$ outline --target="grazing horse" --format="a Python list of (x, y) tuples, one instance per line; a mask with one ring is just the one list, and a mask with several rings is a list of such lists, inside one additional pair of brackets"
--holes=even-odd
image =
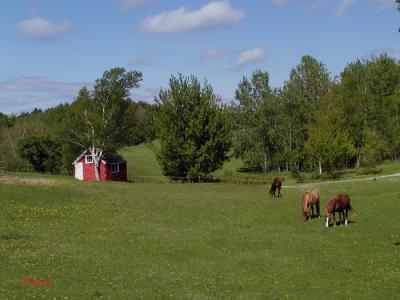
[(270, 188), (269, 193), (270, 197), (274, 196), (275, 198), (276, 196), (276, 190), (278, 190), (278, 197), (281, 197), (281, 193), (280, 192), (282, 183), (282, 179), (280, 177), (276, 177), (273, 181)]
[(334, 226), (336, 226), (335, 213), (338, 212), (339, 214), (340, 225), (342, 225), (342, 215), (346, 225), (348, 224), (348, 220), (347, 219), (348, 215), (348, 211), (352, 212), (354, 211), (352, 207), (350, 205), (350, 200), (349, 195), (345, 194), (339, 194), (330, 199), (325, 210), (326, 227), (329, 227), (330, 222), (333, 216)]
[[(301, 200), (302, 204), (302, 210), (304, 221), (311, 220), (311, 217), (314, 216), (314, 205), (316, 206), (316, 210), (319, 218), (320, 216), (320, 196), (318, 192), (314, 190), (309, 190), (304, 192)], [(310, 211), (311, 209), (312, 213), (310, 215)]]

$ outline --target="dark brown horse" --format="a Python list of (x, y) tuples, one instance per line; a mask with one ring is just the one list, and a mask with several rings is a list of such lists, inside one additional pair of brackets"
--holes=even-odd
[(348, 211), (352, 212), (354, 211), (350, 204), (350, 200), (349, 195), (345, 194), (339, 194), (330, 199), (325, 210), (326, 227), (329, 227), (331, 219), (333, 218), (334, 224), (332, 225), (336, 226), (335, 213), (337, 212), (339, 213), (340, 225), (342, 225), (342, 214), (346, 226), (348, 223)]
[(274, 196), (275, 198), (276, 196), (276, 191), (278, 191), (278, 197), (281, 197), (281, 193), (280, 192), (282, 184), (282, 179), (280, 177), (276, 177), (273, 181), (270, 188), (269, 193), (270, 197)]
[(316, 207), (316, 211), (319, 218), (320, 216), (320, 196), (318, 192), (314, 190), (309, 190), (304, 192), (301, 200), (302, 206), (302, 212), (304, 220), (304, 221), (311, 220), (311, 219), (314, 215), (314, 204)]

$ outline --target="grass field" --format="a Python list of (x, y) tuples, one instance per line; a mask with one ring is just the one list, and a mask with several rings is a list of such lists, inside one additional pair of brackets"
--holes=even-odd
[[(332, 194), (347, 192), (358, 215), (349, 219), (355, 221), (347, 226), (326, 229), (322, 218), (303, 223), (300, 211), (300, 197), (303, 189), (308, 188), (310, 184), (283, 189), (281, 199), (268, 199), (263, 186), (217, 184), (175, 184), (89, 183), (47, 176), (41, 182), (0, 184), (0, 299), (30, 299), (34, 298), (53, 299), (165, 299), (232, 299), (398, 299), (400, 292), (400, 177), (394, 177), (369, 181), (347, 182), (314, 185), (321, 192), (323, 208)], [(24, 278), (54, 281), (52, 286), (24, 286)]]
[[(123, 157), (128, 161), (128, 176), (129, 180), (139, 183), (166, 183), (170, 180), (162, 175), (162, 170), (155, 157), (154, 150), (157, 144), (141, 144), (136, 146), (128, 147), (123, 148), (120, 152)], [(280, 176), (284, 178), (286, 184), (296, 183), (296, 179), (292, 177), (290, 172), (279, 172), (275, 171), (267, 174), (245, 171), (245, 165), (242, 160), (232, 157), (229, 161), (225, 162), (222, 168), (216, 171), (212, 175), (218, 178), (226, 180), (231, 183), (238, 183), (240, 179), (242, 183), (251, 183), (258, 184), (271, 182), (276, 176)], [(376, 175), (386, 175), (400, 172), (400, 161), (392, 161), (383, 164), (378, 167), (382, 172)], [(355, 178), (366, 177), (362, 173), (362, 169), (351, 169), (343, 171), (342, 178)], [(302, 173), (301, 175), (308, 181), (313, 181), (311, 173)]]

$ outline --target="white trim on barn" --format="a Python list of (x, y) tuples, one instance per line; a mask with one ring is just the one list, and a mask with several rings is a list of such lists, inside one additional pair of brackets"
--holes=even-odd
[(79, 157), (78, 155), (78, 157), (72, 164), (72, 165), (76, 165), (81, 159), (89, 150), (90, 153), (90, 149), (86, 149), (86, 151), (85, 149)]
[(83, 163), (81, 162), (76, 164), (75, 165), (75, 178), (79, 180), (83, 180), (84, 179), (83, 176)]
[(90, 155), (85, 155), (85, 162), (86, 164), (90, 164), (94, 163), (93, 157), (90, 153)]

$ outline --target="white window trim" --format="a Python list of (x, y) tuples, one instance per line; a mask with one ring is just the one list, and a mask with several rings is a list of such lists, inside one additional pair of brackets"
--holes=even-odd
[[(94, 162), (93, 157), (92, 155), (85, 155), (85, 163), (88, 164), (92, 164)], [(89, 163), (88, 158), (89, 157), (91, 157), (91, 161)]]
[[(112, 163), (111, 166), (111, 171), (113, 174), (118, 173), (119, 173), (120, 169), (119, 167), (119, 163)], [(113, 165), (116, 165), (117, 167), (117, 171), (113, 171)]]

